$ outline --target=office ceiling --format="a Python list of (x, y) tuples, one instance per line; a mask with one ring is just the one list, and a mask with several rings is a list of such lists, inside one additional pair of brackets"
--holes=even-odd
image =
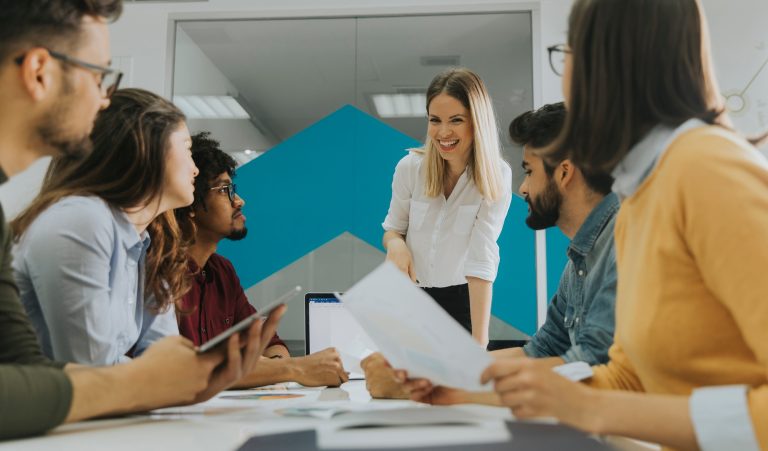
[[(478, 72), (484, 79), (492, 96), (507, 154), (512, 150), (506, 136), (506, 126), (516, 115), (532, 107), (532, 69), (531, 18), (529, 13), (318, 19), (199, 21), (180, 22), (180, 27), (235, 87), (255, 117), (254, 121), (263, 133), (279, 143), (347, 103), (376, 115), (369, 95), (424, 90), (434, 75), (455, 61)], [(417, 139), (423, 139), (426, 129), (426, 118), (388, 119), (383, 121)], [(193, 77), (195, 73), (175, 75)]]

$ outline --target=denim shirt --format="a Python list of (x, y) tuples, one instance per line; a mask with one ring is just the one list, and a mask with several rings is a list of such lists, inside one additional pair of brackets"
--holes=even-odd
[(525, 353), (532, 357), (561, 357), (565, 362), (584, 361), (591, 365), (608, 362), (608, 351), (613, 342), (615, 319), (614, 311), (617, 281), (613, 233), (616, 214), (619, 208), (619, 202), (615, 193), (610, 193), (590, 213), (572, 240), (567, 251), (569, 260), (561, 277), (557, 292), (549, 304), (546, 321), (524, 348)]

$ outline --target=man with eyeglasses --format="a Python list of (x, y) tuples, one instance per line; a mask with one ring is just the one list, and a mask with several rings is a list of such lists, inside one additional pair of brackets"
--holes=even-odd
[[(177, 218), (183, 230), (194, 230), (194, 239), (188, 251), (191, 289), (184, 296), (178, 317), (180, 333), (191, 340), (197, 345), (201, 345), (238, 322), (254, 313), (255, 309), (249, 302), (231, 262), (215, 252), (218, 244), (222, 239), (241, 240), (247, 235), (246, 219), (242, 212), (245, 202), (236, 192), (234, 181), (236, 161), (229, 155), (222, 151), (218, 142), (210, 137), (208, 133), (202, 132), (192, 136), (192, 155), (199, 172), (195, 180), (195, 198), (192, 206), (176, 210)], [(256, 369), (237, 383), (238, 387), (251, 387), (291, 381), (300, 383), (305, 386), (337, 386), (349, 379), (336, 350), (328, 349), (303, 357), (291, 358), (285, 345), (275, 333)]]
[[(199, 355), (191, 342), (178, 336), (159, 340), (140, 357), (130, 362), (112, 367), (94, 368), (49, 361), (43, 354), (32, 327), (21, 304), (11, 271), (10, 234), (0, 207), (0, 440), (42, 433), (62, 423), (98, 416), (147, 410), (163, 406), (201, 401), (209, 398), (250, 371), (263, 350), (262, 335), (272, 337), (281, 311), (262, 327), (258, 322), (250, 329), (247, 342), (241, 346), (237, 338), (232, 339), (225, 350)], [(79, 156), (90, 149), (89, 136), (97, 113), (107, 105), (120, 80), (120, 73), (109, 68), (110, 54), (107, 22), (120, 16), (123, 0), (0, 0), (0, 169), (0, 183), (20, 172), (41, 156)]]

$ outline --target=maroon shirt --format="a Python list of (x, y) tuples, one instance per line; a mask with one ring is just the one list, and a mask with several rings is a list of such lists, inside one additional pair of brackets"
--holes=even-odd
[[(249, 303), (231, 262), (218, 254), (212, 254), (201, 271), (192, 258), (188, 259), (192, 278), (190, 290), (182, 297), (182, 311), (178, 316), (179, 330), (181, 335), (193, 341), (196, 346), (201, 345), (238, 322), (256, 312), (255, 308)], [(286, 346), (276, 333), (269, 343), (268, 347), (276, 345)]]

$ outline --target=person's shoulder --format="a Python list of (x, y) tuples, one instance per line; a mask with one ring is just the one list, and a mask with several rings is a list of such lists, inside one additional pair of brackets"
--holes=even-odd
[(57, 229), (68, 228), (91, 230), (112, 223), (112, 212), (108, 204), (100, 198), (93, 196), (67, 196), (55, 202), (45, 209), (33, 223), (29, 229), (33, 228), (36, 223), (45, 225), (46, 228), (51, 224), (55, 224)]
[(714, 125), (710, 125), (697, 128), (684, 133), (674, 139), (662, 160), (668, 170), (690, 171), (692, 168), (708, 166), (712, 169), (720, 169), (725, 170), (731, 164), (756, 164), (763, 167), (768, 167), (765, 157), (742, 137), (736, 133), (723, 127)]

